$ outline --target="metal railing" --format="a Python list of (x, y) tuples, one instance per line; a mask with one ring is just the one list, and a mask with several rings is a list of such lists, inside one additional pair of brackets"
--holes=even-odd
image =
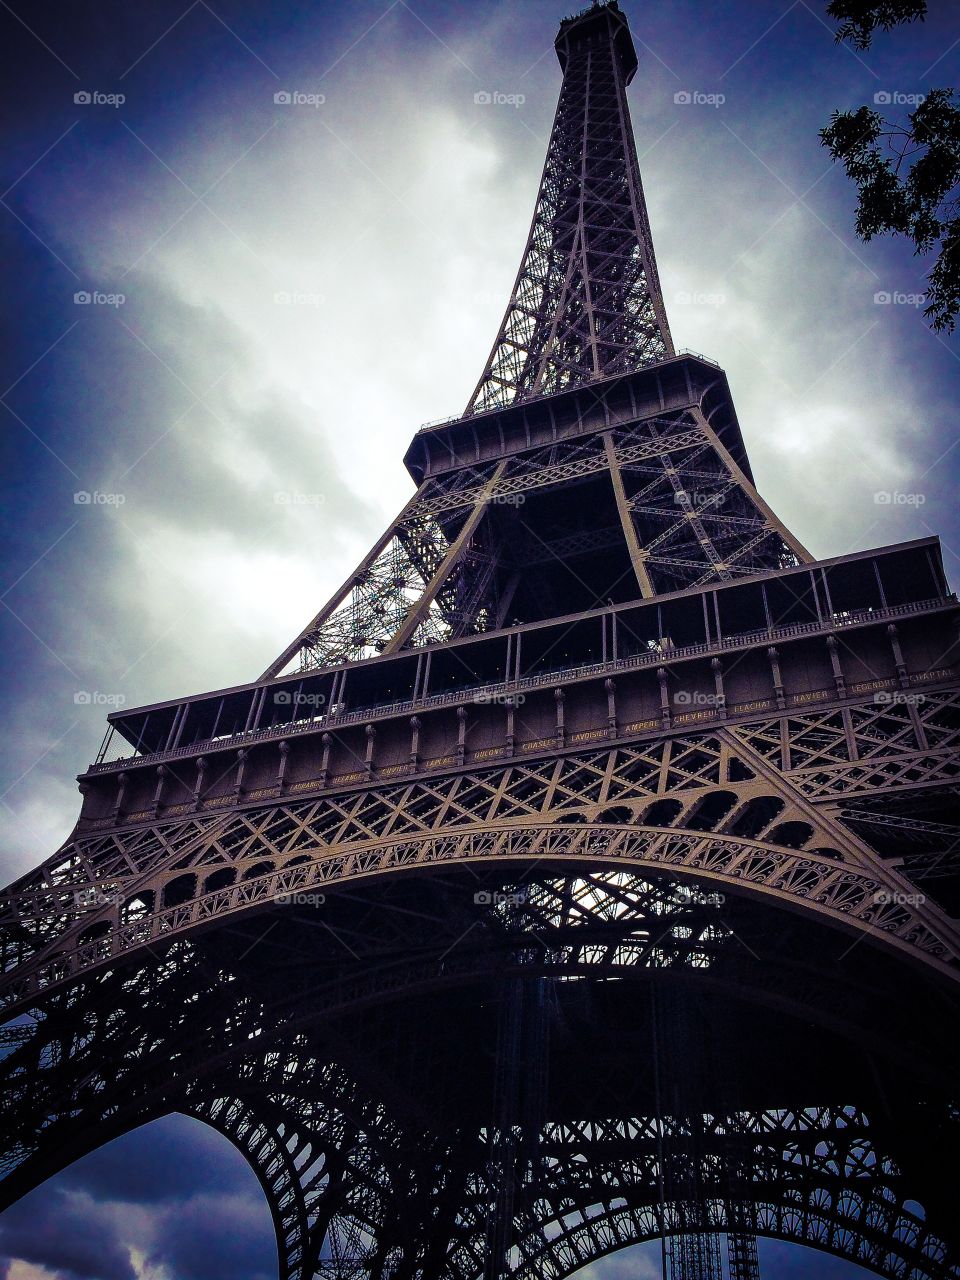
[[(474, 420), (515, 407), (519, 404), (528, 405), (547, 398), (549, 393), (544, 393), (538, 396), (469, 414), (457, 414), (422, 423), (418, 429), (418, 433), (454, 423), (465, 419)], [(719, 370), (723, 367), (715, 360), (690, 348), (677, 349), (674, 356), (665, 357), (663, 361), (657, 361), (630, 372), (645, 372), (659, 364), (663, 364), (684, 356), (691, 356)], [(591, 383), (584, 383), (577, 387), (563, 388), (566, 390), (591, 389)], [(625, 375), (618, 374), (603, 380), (610, 381)]]
[(158, 763), (217, 750), (242, 747), (262, 741), (278, 740), (331, 728), (469, 701), (486, 701), (507, 697), (562, 680), (569, 681), (596, 675), (670, 665), (676, 661), (743, 648), (892, 619), (944, 607), (956, 598), (950, 596), (873, 609), (834, 612), (829, 618), (739, 633), (711, 641), (681, 646), (657, 647), (595, 662), (556, 666), (530, 673), (517, 680), (489, 683), (479, 682), (424, 697), (369, 705), (349, 710), (193, 742), (173, 749), (122, 758), (90, 766), (89, 773), (114, 772), (126, 766)]

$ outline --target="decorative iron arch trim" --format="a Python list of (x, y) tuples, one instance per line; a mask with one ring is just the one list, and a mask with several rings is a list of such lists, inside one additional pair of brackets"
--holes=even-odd
[[(960, 1260), (950, 1260), (945, 1243), (928, 1228), (923, 1218), (906, 1207), (908, 1199), (897, 1186), (899, 1171), (873, 1144), (869, 1119), (854, 1108), (831, 1107), (739, 1115), (747, 1142), (764, 1145), (763, 1157), (752, 1164), (749, 1186), (758, 1188), (756, 1197), (745, 1197), (741, 1186), (731, 1197), (713, 1188), (707, 1190), (693, 1229), (715, 1234), (736, 1229), (729, 1212), (731, 1202), (754, 1206), (756, 1235), (804, 1245), (854, 1262), (884, 1276), (908, 1280), (946, 1280), (960, 1276)], [(607, 1211), (590, 1217), (573, 1206), (539, 1223), (533, 1241), (543, 1242), (553, 1225), (577, 1212), (579, 1218), (538, 1248), (523, 1249), (515, 1274), (527, 1280), (562, 1280), (589, 1263), (627, 1246), (691, 1230), (690, 1203), (672, 1200), (667, 1203), (629, 1201), (629, 1183), (610, 1185), (610, 1163), (600, 1146), (593, 1161), (603, 1167), (603, 1178), (585, 1186), (571, 1180), (586, 1207), (607, 1202)], [(650, 1168), (649, 1187), (657, 1186), (654, 1169), (658, 1156), (652, 1136), (646, 1158)], [(474, 1273), (461, 1269), (457, 1280), (478, 1280)], [(719, 1122), (728, 1137), (735, 1130), (723, 1120)], [(857, 1164), (856, 1177), (846, 1177), (851, 1163)], [(644, 1158), (643, 1150), (630, 1156), (633, 1163)], [(756, 1178), (766, 1172), (766, 1185)], [(865, 1151), (874, 1157), (864, 1163)]]
[[(277, 905), (279, 899), (336, 888), (405, 870), (486, 863), (509, 865), (530, 861), (651, 871), (764, 897), (871, 939), (960, 982), (953, 926), (932, 906), (905, 901), (897, 875), (750, 839), (723, 834), (657, 827), (513, 820), (509, 823), (468, 826), (395, 840), (376, 839), (339, 852), (325, 847), (314, 860), (272, 869), (173, 907), (149, 911), (132, 923), (122, 924), (116, 903), (89, 914), (86, 924), (105, 923), (111, 927), (92, 942), (37, 957), (7, 976), (3, 996), (7, 1016), (78, 976), (114, 965), (119, 957), (131, 956), (240, 914)], [(157, 898), (165, 880), (175, 871), (139, 885), (137, 894)], [(309, 852), (309, 847), (287, 851), (286, 859)], [(263, 849), (257, 849), (257, 862), (265, 861)]]

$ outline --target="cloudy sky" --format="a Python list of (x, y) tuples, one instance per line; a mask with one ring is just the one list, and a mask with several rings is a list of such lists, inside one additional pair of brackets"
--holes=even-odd
[[(524, 242), (560, 81), (552, 43), (563, 8), (552, 0), (273, 0), (42, 3), (0, 0), (0, 28), (9, 54), (1, 227), (7, 302), (2, 350), (5, 558), (0, 596), (6, 723), (0, 754), (3, 880), (31, 868), (67, 838), (77, 807), (75, 776), (96, 755), (107, 710), (253, 679), (283, 649), (411, 493), (400, 457), (419, 423), (459, 412), (473, 388), (496, 330)], [(928, 266), (900, 242), (857, 243), (851, 233), (855, 196), (816, 138), (833, 109), (960, 81), (960, 28), (946, 0), (933, 0), (927, 24), (880, 40), (866, 56), (835, 46), (821, 0), (625, 2), (642, 62), (629, 96), (667, 306), (676, 343), (710, 355), (727, 370), (760, 489), (814, 555), (827, 556), (940, 532), (949, 576), (960, 579), (957, 497), (960, 342), (928, 331), (917, 303)], [(175, 1118), (91, 1157), (0, 1219), (0, 1264), (8, 1280), (271, 1278), (276, 1269), (265, 1209), (252, 1176), (219, 1139)], [(804, 1275), (799, 1252), (770, 1247), (769, 1273)], [(636, 1261), (608, 1261), (595, 1276), (644, 1275)], [(519, 106), (476, 103), (476, 93), (520, 97)]]

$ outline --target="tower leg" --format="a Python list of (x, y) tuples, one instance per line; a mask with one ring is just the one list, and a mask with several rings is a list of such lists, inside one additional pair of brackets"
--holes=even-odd
[(667, 1254), (669, 1261), (669, 1280), (722, 1280), (722, 1267), (719, 1237), (715, 1233), (689, 1232), (674, 1236), (668, 1244)]
[(530, 1219), (528, 1193), (538, 1177), (540, 1133), (546, 1110), (549, 1016), (547, 979), (513, 978), (506, 984), (499, 1015), (494, 1096), (494, 1121), (490, 1133), (490, 1153), (488, 1165), (489, 1205), (486, 1226), (484, 1280), (498, 1280), (509, 1272), (509, 1252), (514, 1242), (517, 1218)]
[(760, 1280), (760, 1271), (756, 1236), (750, 1231), (737, 1231), (727, 1234), (727, 1247), (728, 1267), (730, 1280)]

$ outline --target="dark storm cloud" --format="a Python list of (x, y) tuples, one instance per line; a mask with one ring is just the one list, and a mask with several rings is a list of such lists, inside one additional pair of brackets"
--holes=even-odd
[(249, 1168), (241, 1155), (218, 1133), (194, 1120), (177, 1114), (145, 1127), (92, 1153), (60, 1175), (58, 1181), (66, 1190), (84, 1192), (97, 1201), (113, 1201), (154, 1206), (188, 1199), (200, 1189), (236, 1197), (258, 1190)]
[(60, 1190), (25, 1198), (7, 1211), (0, 1222), (0, 1257), (9, 1262), (14, 1259), (37, 1264), (57, 1274), (59, 1280), (137, 1280), (137, 1274), (131, 1263), (129, 1250), (115, 1238), (115, 1226), (110, 1213), (87, 1195), (76, 1196)]
[[(36, 799), (15, 835), (26, 867), (36, 861), (47, 807), (62, 795), (67, 814), (74, 804), (71, 777), (91, 752), (91, 737), (68, 768), (53, 744), (76, 748), (115, 702), (75, 705), (78, 691), (134, 704), (175, 695), (186, 672), (196, 686), (236, 683), (255, 675), (314, 611), (342, 570), (333, 557), (352, 555), (355, 527), (376, 529), (382, 518), (343, 481), (330, 440), (336, 428), (280, 387), (244, 385), (255, 363), (248, 338), (211, 304), (193, 306), (145, 278), (132, 287), (122, 323), (115, 316), (86, 313), (48, 361), (55, 375), (11, 392), (6, 441), (18, 440), (16, 510), (11, 525), (10, 561), (31, 572), (5, 596), (4, 625), (16, 753), (29, 764), (40, 759), (31, 779)], [(198, 601), (224, 595), (223, 574), (236, 574), (236, 599), (243, 599), (243, 565), (250, 585), (265, 579), (241, 645), (235, 643), (236, 621), (215, 606), (205, 613)], [(22, 697), (30, 661), (47, 694), (41, 701)], [(212, 537), (217, 548), (204, 572), (194, 549)], [(285, 546), (291, 570), (285, 584), (272, 561)], [(310, 496), (306, 506), (279, 501), (291, 491)], [(27, 424), (43, 423), (44, 446), (32, 437)], [(282, 631), (272, 619), (278, 607), (288, 620)], [(93, 495), (87, 504), (75, 502), (77, 493)]]
[(178, 1280), (259, 1280), (273, 1280), (276, 1275), (276, 1248), (269, 1230), (265, 1232), (264, 1214), (253, 1215), (249, 1201), (238, 1198), (218, 1197), (213, 1200), (199, 1195), (166, 1216), (162, 1224), (162, 1241), (151, 1261), (169, 1267)]
[(805, 1280), (814, 1275), (826, 1280), (861, 1280), (867, 1273), (855, 1264), (832, 1257), (828, 1254), (815, 1249), (798, 1247), (779, 1241), (763, 1239), (757, 1242), (762, 1274), (774, 1276), (778, 1280)]
[(14, 1259), (43, 1266), (60, 1280), (137, 1280), (173, 1277), (177, 1280), (275, 1280), (276, 1246), (264, 1196), (244, 1158), (221, 1135), (191, 1119), (173, 1115), (120, 1138), (74, 1164), (48, 1184), (21, 1200), (0, 1219), (0, 1261)]

